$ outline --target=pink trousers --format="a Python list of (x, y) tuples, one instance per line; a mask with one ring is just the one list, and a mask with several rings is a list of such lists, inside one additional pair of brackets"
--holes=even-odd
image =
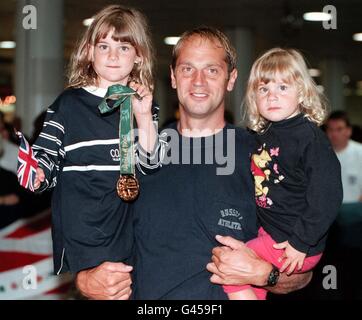
[[(276, 243), (268, 233), (261, 227), (258, 232), (258, 237), (249, 241), (245, 244), (250, 248), (253, 249), (258, 256), (274, 265), (280, 269), (284, 263), (278, 261), (279, 257), (283, 254), (283, 250), (274, 249), (272, 245)], [(243, 286), (223, 286), (225, 292), (228, 293), (235, 292), (251, 288), (254, 292), (259, 300), (266, 300), (267, 290), (258, 287), (254, 287), (249, 285)], [(308, 257), (304, 260), (303, 266), (301, 270), (294, 270), (293, 274), (294, 273), (300, 273), (305, 272), (314, 268), (321, 258), (322, 254)]]

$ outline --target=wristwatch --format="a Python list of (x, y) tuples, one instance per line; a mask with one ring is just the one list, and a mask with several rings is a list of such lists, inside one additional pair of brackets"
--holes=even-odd
[(268, 277), (267, 284), (267, 286), (271, 286), (271, 287), (276, 285), (278, 281), (280, 273), (278, 268), (276, 266), (272, 265), (272, 269)]

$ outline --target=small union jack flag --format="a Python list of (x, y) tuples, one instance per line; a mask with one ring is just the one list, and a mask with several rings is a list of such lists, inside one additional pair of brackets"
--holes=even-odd
[(17, 175), (20, 185), (29, 190), (34, 192), (34, 183), (36, 174), (36, 170), (38, 166), (38, 163), (36, 159), (33, 154), (33, 151), (27, 140), (25, 138), (22, 133), (18, 132), (17, 133), (21, 141), (18, 153), (18, 160)]

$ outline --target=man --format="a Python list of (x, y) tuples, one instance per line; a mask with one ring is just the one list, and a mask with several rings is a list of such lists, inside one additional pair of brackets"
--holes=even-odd
[[(214, 273), (211, 279), (214, 283), (267, 285), (277, 281), (277, 272), (271, 264), (260, 259), (239, 240), (247, 241), (256, 235), (256, 220), (253, 182), (249, 171), (251, 140), (247, 132), (224, 123), (225, 93), (232, 90), (237, 77), (235, 52), (225, 35), (217, 30), (205, 27), (184, 33), (174, 50), (171, 71), (172, 87), (177, 90), (180, 112), (180, 121), (170, 126), (167, 153), (163, 167), (155, 174), (141, 178), (140, 183), (141, 187), (140, 196), (134, 205), (134, 220), (136, 249), (133, 274), (135, 299), (227, 299), (222, 287), (210, 282), (210, 275), (205, 266)], [(123, 264), (106, 263), (96, 268), (80, 272), (77, 277), (77, 286), (85, 296), (92, 298), (126, 299), (131, 292), (129, 287), (130, 279), (126, 275), (132, 268)], [(281, 276), (275, 291), (286, 292), (304, 286), (310, 279), (309, 275)], [(219, 234), (231, 236), (217, 239), (225, 246), (212, 249), (219, 244), (214, 237)], [(233, 265), (238, 266), (242, 273), (233, 274)], [(213, 250), (213, 263), (208, 264)]]
[(10, 137), (11, 130), (13, 130), (10, 125), (5, 123), (4, 116), (0, 111), (0, 167), (4, 169), (13, 172), (15, 175), (17, 172), (17, 164), (18, 146), (11, 142)]
[(326, 123), (326, 132), (336, 153), (341, 165), (341, 170), (343, 190), (344, 195), (343, 199), (343, 203), (357, 202), (362, 201), (362, 144), (350, 139), (352, 134), (352, 128), (346, 113), (343, 111), (334, 111), (329, 117)]

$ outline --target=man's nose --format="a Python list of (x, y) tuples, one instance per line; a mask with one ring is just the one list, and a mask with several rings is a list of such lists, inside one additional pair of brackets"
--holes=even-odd
[(202, 70), (196, 70), (194, 73), (193, 81), (193, 85), (200, 86), (204, 85), (205, 81), (205, 76)]

